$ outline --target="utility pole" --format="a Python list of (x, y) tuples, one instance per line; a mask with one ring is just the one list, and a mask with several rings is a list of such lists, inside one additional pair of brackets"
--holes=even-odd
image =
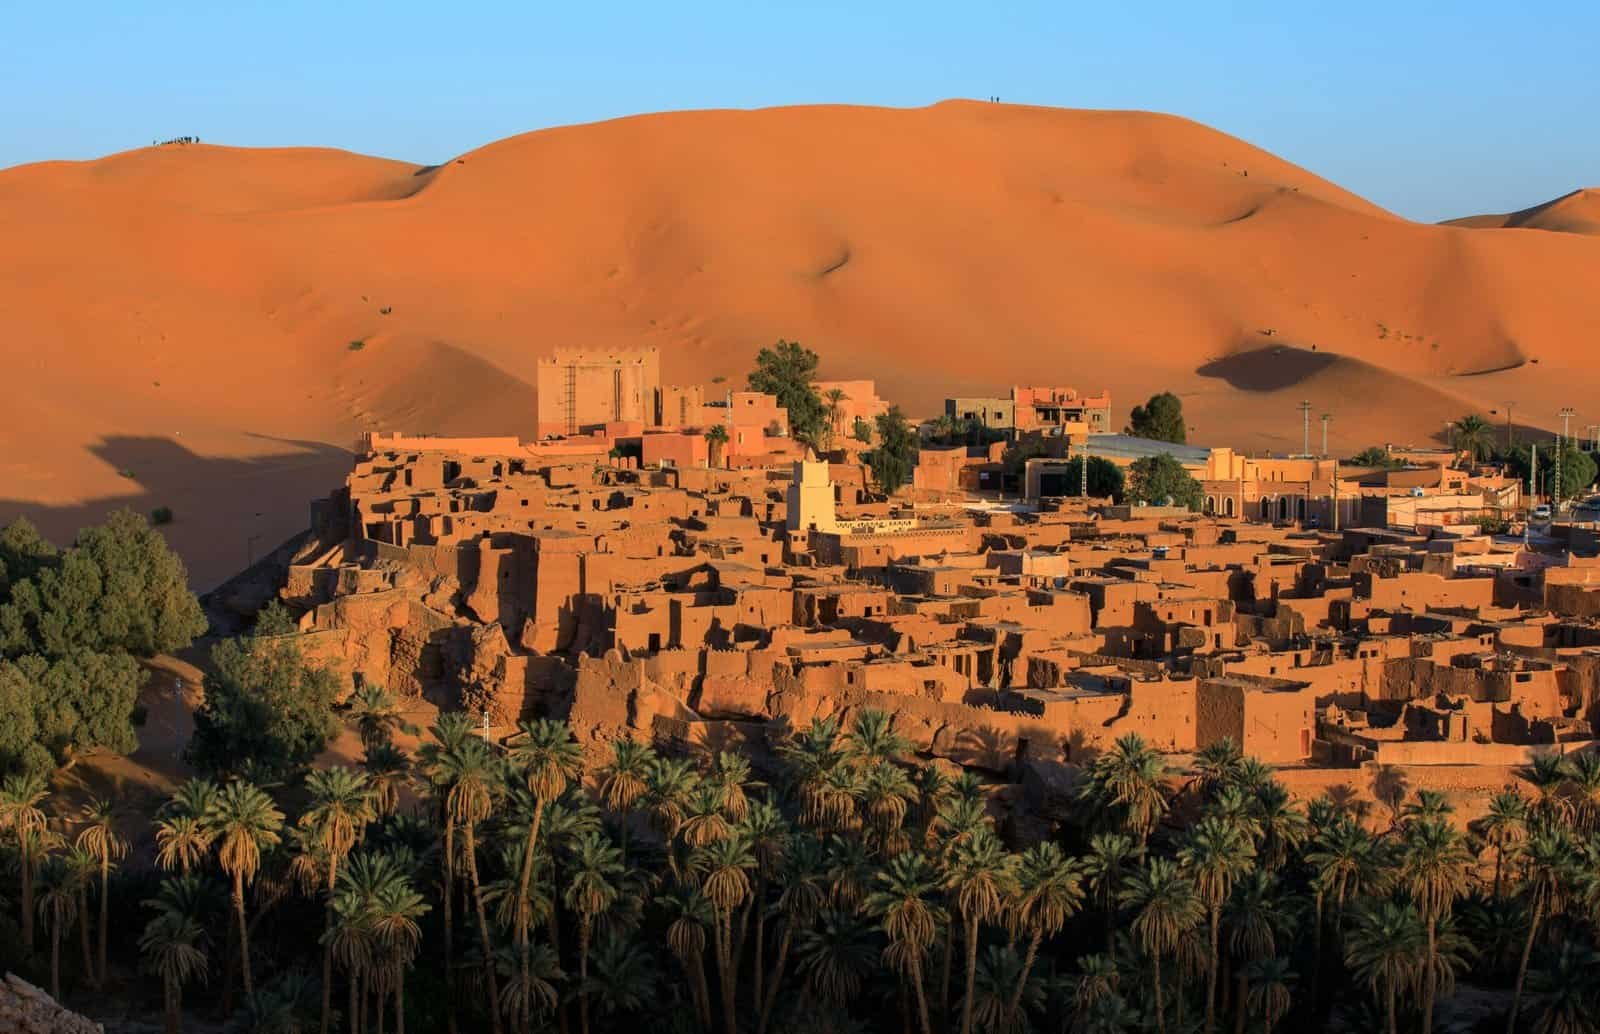
[(1508, 400), (1503, 403), (1506, 409), (1506, 440), (1508, 453), (1514, 446), (1514, 426), (1512, 420), (1512, 413), (1514, 402)]
[(1562, 503), (1562, 482), (1563, 454), (1566, 442), (1569, 436), (1569, 421), (1574, 412), (1570, 407), (1563, 407), (1558, 414), (1562, 421), (1562, 428), (1561, 435), (1556, 444), (1555, 459), (1553, 514), (1559, 513)]
[(1589, 440), (1591, 444), (1591, 451), (1600, 451), (1600, 424), (1593, 424), (1586, 427), (1589, 432)]
[(1530, 507), (1537, 498), (1537, 443), (1533, 441), (1530, 445), (1530, 464), (1529, 487)]
[(1309, 415), (1312, 407), (1310, 401), (1302, 401), (1299, 405), (1303, 419), (1303, 444), (1302, 457), (1310, 457), (1309, 440)]
[(1321, 415), (1322, 429), (1322, 447), (1321, 454), (1322, 458), (1326, 459), (1328, 455), (1328, 431), (1331, 414), (1325, 413)]
[(1080, 477), (1081, 481), (1080, 494), (1087, 505), (1088, 491), (1089, 443), (1089, 438), (1086, 430), (1081, 457), (1081, 466)]

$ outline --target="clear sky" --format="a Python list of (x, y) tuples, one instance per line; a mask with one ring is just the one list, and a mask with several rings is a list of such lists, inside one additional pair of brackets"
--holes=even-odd
[(921, 2), (697, 3), (408, 2), (211, 0), (207, 2), (0, 0), (0, 167), (43, 159), (91, 157), (182, 134), (235, 145), (321, 145), (432, 163), (504, 136), (537, 128), (665, 109), (841, 102), (913, 107), (959, 95), (1053, 106), (1151, 109), (1189, 116), (1255, 143), (1409, 217), (1426, 220), (1524, 207), (1600, 181), (1600, 0), (1516, 4), (1475, 0), (1392, 0), (1386, 3), (1071, 2)]

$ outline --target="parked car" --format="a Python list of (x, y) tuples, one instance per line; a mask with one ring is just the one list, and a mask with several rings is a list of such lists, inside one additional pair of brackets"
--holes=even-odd
[(1533, 507), (1530, 512), (1530, 518), (1535, 521), (1539, 521), (1548, 522), (1552, 517), (1552, 508), (1547, 504), (1540, 504)]

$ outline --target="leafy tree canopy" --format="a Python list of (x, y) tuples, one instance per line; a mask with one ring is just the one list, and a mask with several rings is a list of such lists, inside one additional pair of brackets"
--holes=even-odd
[[(1562, 484), (1562, 499), (1572, 499), (1589, 493), (1597, 475), (1597, 467), (1593, 456), (1569, 441), (1564, 445), (1561, 456)], [(1554, 495), (1556, 459), (1554, 444), (1546, 441), (1538, 446), (1538, 494)], [(1509, 473), (1527, 483), (1531, 462), (1529, 445), (1520, 444), (1503, 456)]]
[(910, 480), (918, 445), (917, 435), (898, 406), (894, 406), (875, 418), (878, 444), (867, 458), (877, 485), (886, 494), (891, 494)]
[(338, 728), (333, 709), (342, 688), (340, 676), (333, 670), (306, 661), (293, 637), (280, 639), (242, 638), (223, 641), (213, 648), (210, 656), (216, 672), (205, 677), (205, 701), (195, 715), (195, 729), (185, 758), (198, 769), (220, 776), (245, 775), (259, 779), (282, 779), (295, 775), (323, 750)]
[(1172, 505), (1198, 510), (1201, 506), (1203, 497), (1201, 486), (1175, 458), (1167, 453), (1136, 460), (1130, 467), (1127, 482), (1127, 493), (1130, 498), (1151, 505), (1163, 505), (1170, 499)]
[(865, 444), (870, 444), (872, 440), (872, 425), (867, 421), (861, 417), (857, 417), (854, 422), (852, 430), (852, 436), (858, 441)]
[(1144, 406), (1136, 406), (1131, 410), (1129, 422), (1124, 433), (1150, 439), (1182, 444), (1187, 442), (1186, 424), (1183, 416), (1181, 400), (1171, 392), (1162, 392), (1151, 397)]
[[(1090, 455), (1088, 467), (1088, 493), (1090, 497), (1121, 500), (1124, 494), (1125, 478), (1122, 469), (1106, 458)], [(1064, 471), (1069, 495), (1076, 496), (1081, 493), (1083, 457), (1079, 455), (1069, 460)]]
[(1357, 466), (1390, 469), (1397, 469), (1404, 466), (1404, 462), (1390, 454), (1387, 449), (1379, 446), (1371, 446), (1354, 455), (1347, 462)]
[(826, 430), (827, 409), (814, 387), (819, 361), (818, 355), (796, 342), (781, 340), (771, 347), (761, 349), (757, 356), (755, 369), (748, 376), (748, 389), (775, 395), (779, 405), (787, 409), (791, 436), (814, 446), (819, 446)]
[(0, 774), (19, 770), (43, 775), (74, 752), (99, 748), (128, 753), (137, 746), (131, 719), (143, 675), (137, 659), (183, 648), (207, 627), (197, 601), (187, 587), (183, 565), (143, 517), (126, 510), (112, 514), (105, 524), (84, 529), (71, 547), (62, 551), (43, 539), (28, 521), (20, 519), (0, 530)]

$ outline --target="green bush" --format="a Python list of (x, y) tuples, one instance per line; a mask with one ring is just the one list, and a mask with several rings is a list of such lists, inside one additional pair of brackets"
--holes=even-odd
[(175, 515), (172, 509), (166, 506), (161, 506), (153, 509), (150, 513), (150, 522), (155, 525), (164, 525), (172, 523)]

